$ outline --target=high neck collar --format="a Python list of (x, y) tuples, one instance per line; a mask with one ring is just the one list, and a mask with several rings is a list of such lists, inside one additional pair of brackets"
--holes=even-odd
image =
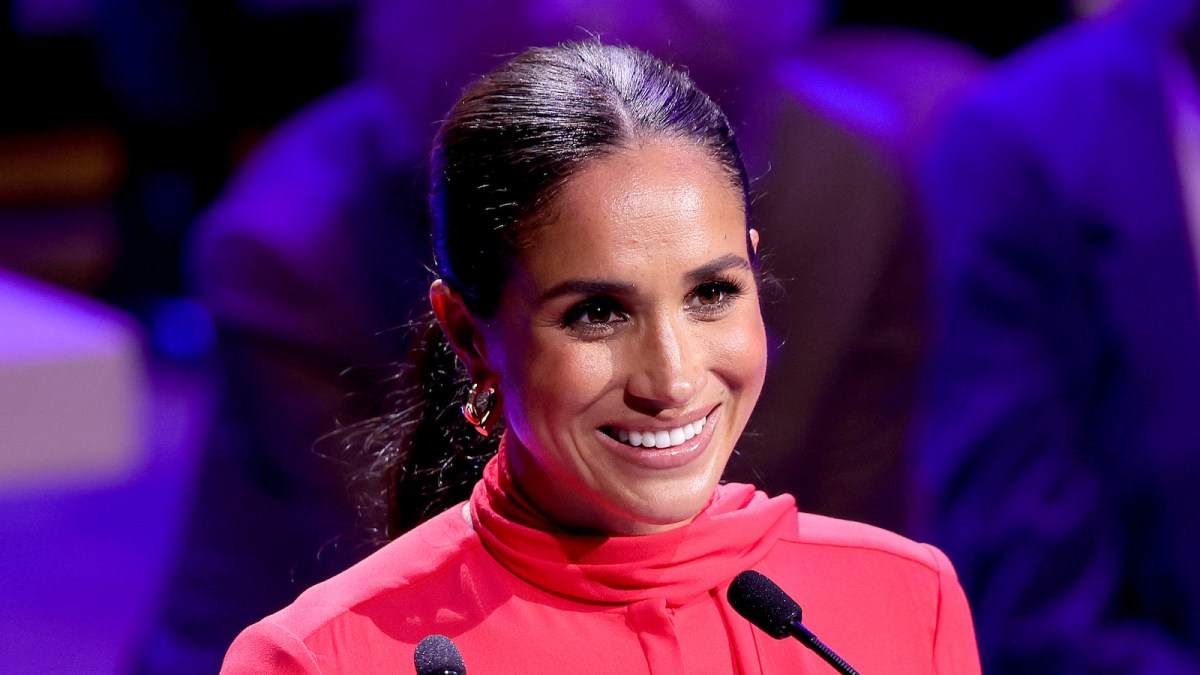
[(759, 563), (782, 534), (796, 526), (796, 507), (790, 495), (770, 498), (746, 484), (719, 485), (708, 505), (691, 523), (664, 532), (641, 536), (574, 535), (557, 526), (520, 494), (512, 478), (502, 442), (500, 452), (489, 463), (471, 498), (471, 520), (485, 547), (504, 567), (530, 584), (552, 593), (580, 601), (599, 603), (631, 603), (654, 598), (665, 599), (668, 606), (678, 607), (713, 589), (724, 588), (736, 574)]

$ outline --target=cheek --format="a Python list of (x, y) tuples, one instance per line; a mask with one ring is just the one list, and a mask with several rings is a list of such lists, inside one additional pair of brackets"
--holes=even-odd
[(516, 406), (527, 419), (526, 424), (537, 427), (537, 419), (556, 421), (555, 427), (560, 429), (564, 420), (584, 412), (601, 399), (610, 386), (616, 370), (611, 349), (603, 344), (571, 342), (564, 344), (562, 340), (548, 340), (540, 344), (535, 341), (534, 348), (527, 351), (524, 361), (510, 379), (516, 388), (508, 395), (520, 398)]
[(757, 399), (765, 378), (767, 357), (765, 327), (759, 314), (748, 312), (736, 321), (727, 322), (712, 343), (712, 352), (716, 370), (722, 374), (725, 381), (733, 388), (752, 397), (752, 402)]

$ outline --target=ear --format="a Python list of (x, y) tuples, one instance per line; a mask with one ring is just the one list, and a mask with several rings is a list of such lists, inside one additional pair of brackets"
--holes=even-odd
[(485, 343), (477, 319), (471, 314), (461, 296), (440, 279), (433, 281), (430, 290), (430, 302), (436, 318), (456, 355), (465, 366), (472, 381), (481, 381), (487, 378), (491, 371), (488, 365)]
[(753, 228), (749, 228), (749, 236), (753, 252), (757, 255), (760, 236), (758, 231)]

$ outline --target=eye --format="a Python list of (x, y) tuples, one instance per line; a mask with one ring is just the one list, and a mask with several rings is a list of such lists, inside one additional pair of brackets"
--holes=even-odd
[(729, 308), (734, 300), (742, 294), (742, 287), (737, 283), (731, 280), (716, 280), (699, 284), (691, 293), (687, 302), (687, 308), (704, 316), (713, 317), (721, 314)]
[(695, 294), (696, 301), (701, 305), (713, 305), (728, 302), (730, 293), (728, 288), (722, 284), (714, 283), (707, 283), (700, 286), (696, 289)]
[(585, 336), (593, 336), (606, 334), (612, 331), (616, 325), (628, 320), (628, 315), (614, 298), (590, 298), (575, 305), (563, 316), (562, 325), (569, 330)]

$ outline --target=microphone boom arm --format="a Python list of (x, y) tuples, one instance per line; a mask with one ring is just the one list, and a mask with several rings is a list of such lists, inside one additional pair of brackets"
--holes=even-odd
[(860, 675), (857, 671), (820, 640), (797, 619), (791, 625), (790, 634), (823, 659), (836, 670), (843, 675)]

